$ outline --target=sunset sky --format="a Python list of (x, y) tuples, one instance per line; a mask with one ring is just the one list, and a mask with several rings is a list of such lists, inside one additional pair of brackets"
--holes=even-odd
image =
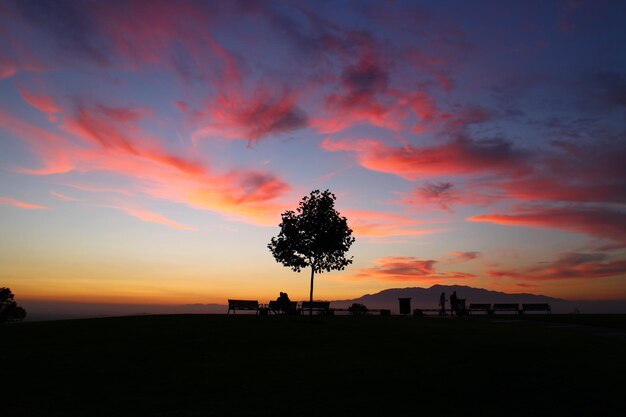
[(308, 298), (308, 269), (299, 274), (275, 262), (266, 245), (278, 233), (281, 212), (295, 207), (313, 189), (329, 189), (337, 195), (337, 207), (355, 233), (354, 263), (343, 271), (318, 275), (314, 293), (319, 300), (351, 298), (389, 288), (454, 284), (575, 299), (626, 299), (626, 2), (617, 1), (330, 1), (3, 1), (0, 10), (0, 287), (10, 287), (19, 299), (133, 303), (224, 303), (227, 298), (268, 300), (287, 290), (292, 300)]

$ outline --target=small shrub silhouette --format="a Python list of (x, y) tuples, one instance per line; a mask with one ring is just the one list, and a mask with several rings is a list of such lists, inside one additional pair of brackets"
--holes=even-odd
[(357, 303), (353, 303), (348, 309), (351, 314), (356, 315), (362, 315), (367, 314), (368, 310), (367, 307), (363, 304)]
[(14, 300), (14, 295), (10, 289), (3, 286), (0, 290), (0, 324), (8, 321), (12, 321), (23, 320), (26, 316), (26, 310), (18, 305)]

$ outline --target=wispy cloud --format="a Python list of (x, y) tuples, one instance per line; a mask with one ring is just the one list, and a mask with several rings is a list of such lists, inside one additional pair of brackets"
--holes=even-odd
[(543, 228), (545, 227), (587, 234), (598, 237), (610, 239), (626, 245), (626, 213), (618, 209), (599, 207), (574, 207), (555, 207), (520, 209), (507, 213), (499, 213), (480, 215), (470, 217), (466, 220), (473, 222), (488, 222), (501, 225)]
[(413, 257), (383, 257), (375, 260), (372, 267), (360, 269), (348, 279), (400, 282), (436, 282), (441, 280), (475, 278), (472, 274), (461, 272), (439, 272), (435, 270), (436, 260), (425, 260)]
[(350, 226), (358, 236), (369, 237), (408, 236), (416, 236), (432, 234), (443, 231), (443, 228), (435, 227), (431, 224), (419, 221), (405, 216), (382, 212), (363, 210), (346, 210), (344, 214), (348, 217)]
[[(3, 123), (2, 127), (12, 132), (26, 142), (42, 161), (42, 168), (19, 168), (19, 172), (31, 174), (47, 175), (65, 172), (108, 172), (123, 176), (129, 179), (122, 192), (148, 195), (198, 208), (219, 212), (230, 218), (264, 224), (274, 223), (284, 205), (276, 201), (290, 189), (288, 184), (270, 172), (252, 169), (236, 168), (220, 173), (208, 168), (205, 163), (175, 154), (164, 147), (161, 140), (143, 132), (139, 123), (146, 112), (142, 109), (104, 107), (100, 105), (89, 106), (79, 103), (75, 113), (65, 112), (61, 127), (67, 134), (54, 133), (42, 129), (15, 117), (4, 111), (0, 111), (0, 119)], [(71, 140), (68, 134), (79, 141)], [(93, 185), (97, 189), (103, 186)]]
[(59, 192), (52, 190), (51, 189), (50, 194), (53, 196), (61, 200), (66, 201), (81, 201), (77, 198), (71, 197)]
[(288, 133), (306, 127), (308, 123), (306, 115), (302, 109), (297, 106), (296, 96), (283, 89), (282, 93), (274, 93), (266, 88), (257, 88), (250, 98), (241, 92), (233, 91), (224, 92), (208, 104), (209, 108), (207, 118), (210, 122), (205, 126), (197, 130), (193, 135), (195, 139), (207, 136), (212, 137), (222, 137), (247, 140), (251, 143), (256, 142), (262, 138), (272, 135), (278, 135)]
[(482, 255), (482, 253), (477, 251), (470, 251), (468, 252), (449, 252), (449, 255), (453, 256), (452, 257), (452, 259), (448, 262), (454, 263), (471, 261), (480, 258)]
[(161, 224), (172, 228), (180, 230), (195, 231), (196, 229), (190, 226), (185, 225), (174, 221), (159, 213), (149, 210), (131, 207), (111, 206), (109, 207), (120, 210), (124, 212), (145, 222)]
[(44, 210), (49, 209), (49, 207), (37, 204), (21, 201), (9, 196), (0, 196), (0, 204), (7, 205), (24, 209), (33, 210)]
[(53, 98), (47, 95), (43, 94), (36, 94), (30, 91), (23, 87), (21, 87), (18, 89), (24, 101), (36, 109), (42, 112), (52, 114), (61, 112), (61, 108), (56, 105)]
[(626, 260), (616, 259), (610, 259), (606, 254), (600, 253), (583, 253), (573, 252), (564, 254), (560, 257), (553, 261), (539, 264), (538, 266), (515, 269), (499, 269), (489, 270), (488, 274), (493, 277), (530, 281), (573, 280), (580, 280), (611, 277), (626, 276)]
[(379, 140), (371, 139), (339, 139), (325, 138), (321, 145), (324, 150), (334, 152), (343, 151), (352, 153), (363, 167), (375, 171), (393, 174), (409, 180), (413, 180), (441, 176), (464, 175), (481, 175), (489, 173), (505, 173), (509, 175), (520, 174), (528, 170), (528, 155), (523, 151), (515, 149), (513, 144), (504, 140), (489, 140), (479, 141), (461, 137), (447, 143), (428, 146), (415, 146), (407, 145), (400, 147), (390, 146)]

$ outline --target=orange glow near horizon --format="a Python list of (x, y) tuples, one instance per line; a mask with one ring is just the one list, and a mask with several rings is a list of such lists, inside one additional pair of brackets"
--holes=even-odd
[(308, 270), (298, 274), (276, 263), (267, 247), (286, 210), (296, 210), (301, 199), (315, 189), (332, 191), (357, 240), (347, 255), (355, 261), (345, 269), (316, 277), (315, 299), (351, 299), (393, 287), (424, 287), (451, 284), (575, 299), (626, 299), (626, 138), (624, 131), (626, 64), (618, 62), (626, 32), (621, 7), (608, 1), (566, 6), (573, 23), (563, 31), (561, 7), (532, 8), (519, 1), (502, 8), (459, 2), (453, 9), (439, 2), (393, 2), (381, 14), (352, 1), (338, 7), (331, 2), (256, 2), (253, 8), (234, 2), (131, 2), (122, 10), (98, 0), (86, 2), (5, 2), (0, 8), (0, 223), (0, 286), (9, 286), (18, 298), (98, 303), (167, 304), (225, 303), (227, 298), (275, 299), (281, 290), (298, 300), (309, 298)]

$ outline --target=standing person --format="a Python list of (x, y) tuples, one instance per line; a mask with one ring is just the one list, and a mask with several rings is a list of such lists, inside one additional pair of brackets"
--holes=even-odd
[(458, 314), (457, 307), (457, 298), (456, 291), (453, 291), (452, 295), (450, 296), (450, 300), (451, 314), (452, 316), (456, 312), (457, 316)]
[(445, 292), (442, 292), (439, 300), (439, 304), (440, 308), (439, 313), (440, 316), (445, 316), (446, 312), (445, 307), (446, 298), (445, 297)]

